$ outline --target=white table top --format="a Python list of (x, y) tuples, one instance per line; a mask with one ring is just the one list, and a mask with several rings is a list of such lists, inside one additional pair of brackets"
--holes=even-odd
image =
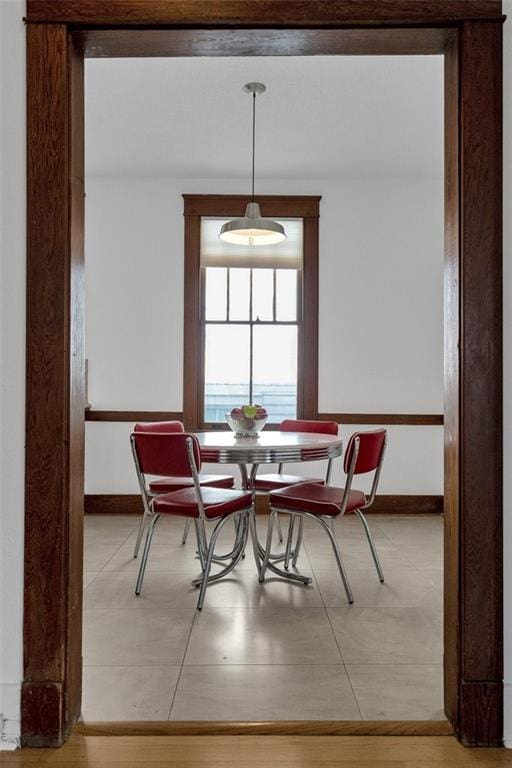
[(269, 463), (290, 462), (331, 458), (341, 455), (342, 451), (342, 437), (322, 434), (272, 431), (261, 430), (257, 438), (236, 437), (232, 431), (223, 431), (222, 430), (197, 433), (204, 462), (215, 461), (222, 463)]
[(341, 436), (336, 436), (323, 434), (273, 431), (263, 429), (256, 438), (236, 437), (234, 432), (217, 430), (195, 433), (202, 448), (219, 450), (228, 447), (235, 447), (239, 450), (250, 450), (256, 446), (279, 448), (299, 447), (304, 448), (318, 448), (334, 446), (338, 446), (342, 444)]

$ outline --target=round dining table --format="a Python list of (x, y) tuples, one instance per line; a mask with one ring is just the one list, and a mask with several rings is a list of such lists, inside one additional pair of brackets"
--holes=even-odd
[(343, 446), (341, 436), (313, 433), (287, 432), (263, 430), (255, 437), (238, 437), (233, 431), (216, 430), (196, 433), (200, 446), (202, 462), (209, 463), (238, 464), (241, 472), (243, 488), (252, 490), (257, 470), (260, 464), (299, 463), (297, 462), (330, 460), (342, 454)]
[[(216, 430), (196, 433), (200, 446), (201, 458), (204, 463), (237, 464), (240, 471), (243, 488), (254, 492), (254, 483), (258, 469), (261, 464), (281, 464), (314, 461), (328, 461), (341, 455), (343, 450), (342, 437), (315, 433), (286, 432), (270, 430), (263, 430), (254, 437), (239, 437), (232, 431)], [(311, 578), (279, 568), (277, 563), (289, 560), (286, 551), (271, 554), (268, 566), (273, 573), (283, 578), (307, 584), (311, 583)], [(265, 550), (258, 539), (253, 509), (251, 521), (251, 533), (255, 558), (259, 571), (259, 563), (265, 558)]]

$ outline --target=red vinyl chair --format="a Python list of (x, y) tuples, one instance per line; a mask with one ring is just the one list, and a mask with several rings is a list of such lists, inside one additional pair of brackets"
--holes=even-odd
[[(306, 482), (324, 484), (329, 484), (332, 468), (332, 459), (328, 459), (325, 478), (318, 479), (283, 473), (283, 464), (278, 464), (278, 472), (274, 474), (262, 474), (256, 476), (254, 484), (255, 491), (270, 492), (296, 484)], [(294, 420), (288, 419), (280, 423), (280, 431), (288, 432), (326, 434), (336, 436), (338, 432), (338, 424), (333, 421), (309, 420)], [(290, 559), (295, 520), (295, 516), (290, 516), (284, 562), (287, 568)], [(293, 556), (295, 565), (298, 556), (303, 535), (303, 517), (300, 521), (296, 547)], [(311, 461), (315, 459), (314, 453), (305, 449), (302, 453), (302, 460), (306, 462), (311, 454)], [(277, 516), (276, 523), (279, 541), (283, 542), (283, 536), (279, 518)]]
[[(211, 581), (220, 579), (232, 570), (243, 556), (249, 528), (254, 525), (252, 492), (200, 485), (201, 458), (199, 442), (194, 435), (182, 432), (168, 433), (154, 432), (146, 433), (138, 431), (131, 434), (131, 441), (138, 474), (144, 479), (146, 474), (186, 478), (190, 482), (188, 486), (168, 493), (156, 495), (149, 499), (148, 505), (150, 521), (148, 528), (134, 594), (140, 594), (156, 524), (161, 515), (179, 516), (195, 522), (199, 557), (202, 571), (201, 577), (191, 582), (200, 588), (197, 609), (202, 610), (207, 584)], [(230, 560), (220, 572), (210, 576), (216, 541), (226, 521), (233, 518), (237, 519), (235, 544), (231, 553), (217, 560)], [(208, 544), (205, 525), (206, 520), (215, 523)]]
[[(133, 556), (137, 558), (149, 508), (149, 501), (154, 496), (193, 486), (193, 480), (189, 477), (172, 476), (160, 477), (147, 482), (137, 473), (143, 504), (143, 510)], [(137, 423), (133, 427), (134, 432), (173, 434), (178, 433), (184, 433), (184, 427), (181, 421), (165, 421), (167, 422)], [(227, 488), (234, 488), (234, 476), (226, 475), (211, 475), (201, 474), (199, 480), (201, 485), (212, 487)], [(182, 544), (186, 543), (191, 521), (187, 518), (182, 539)], [(148, 470), (148, 474), (156, 476), (160, 473)], [(137, 462), (134, 463), (137, 469)]]
[[(254, 486), (255, 490), (270, 492), (299, 483), (305, 482), (320, 483), (320, 484), (329, 483), (332, 465), (332, 458), (328, 461), (325, 479), (318, 479), (283, 473), (283, 464), (278, 464), (278, 472), (275, 474), (265, 474), (257, 475), (255, 479)], [(334, 436), (338, 435), (338, 424), (333, 421), (307, 420), (284, 420), (280, 425), (279, 430), (285, 432), (309, 433), (335, 435)], [(312, 452), (305, 449), (302, 453), (302, 460), (307, 461)], [(314, 454), (310, 460), (314, 459)]]
[[(277, 490), (270, 494), (270, 505), (271, 511), (268, 528), (265, 554), (260, 571), (260, 581), (263, 581), (271, 555), (273, 524), (278, 513), (286, 513), (290, 515), (313, 518), (326, 532), (330, 539), (349, 604), (353, 604), (353, 597), (333, 528), (333, 519), (349, 512), (354, 512), (362, 522), (380, 581), (384, 582), (384, 576), (372, 536), (363, 511), (368, 509), (374, 501), (378, 487), (386, 445), (387, 433), (385, 428), (373, 431), (354, 433), (349, 440), (344, 459), (344, 470), (347, 476), (345, 488), (338, 488), (317, 483), (304, 483)], [(352, 482), (355, 475), (375, 473), (368, 498), (363, 491), (352, 489)]]

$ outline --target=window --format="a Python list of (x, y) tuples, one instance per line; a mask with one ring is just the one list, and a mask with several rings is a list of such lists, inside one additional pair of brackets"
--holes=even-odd
[[(284, 418), (315, 417), (317, 409), (317, 390), (318, 198), (270, 198), (273, 208), (265, 207), (261, 198), (263, 215), (272, 217), (284, 224), (288, 239), (279, 245), (251, 248), (224, 243), (217, 236), (224, 221), (242, 212), (247, 199), (237, 197), (185, 195), (185, 331), (184, 420), (189, 429), (199, 429), (225, 426), (225, 413), (241, 403), (259, 403), (268, 410), (270, 424), (279, 424)], [(304, 216), (312, 208), (316, 215)]]

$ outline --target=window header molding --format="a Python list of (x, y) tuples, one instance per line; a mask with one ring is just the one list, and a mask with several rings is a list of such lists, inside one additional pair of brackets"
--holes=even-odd
[[(209, 195), (183, 194), (184, 206), (184, 216), (219, 217), (234, 217), (243, 216), (247, 203), (251, 201), (251, 195)], [(260, 205), (263, 217), (278, 218), (319, 218), (319, 212), (321, 196), (257, 195), (257, 201)]]

